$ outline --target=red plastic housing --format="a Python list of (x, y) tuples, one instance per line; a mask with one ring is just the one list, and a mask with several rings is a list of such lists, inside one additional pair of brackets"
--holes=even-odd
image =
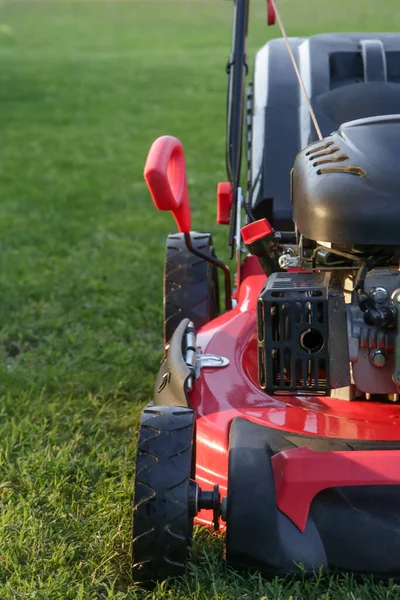
[(241, 229), (241, 233), (243, 241), (246, 246), (252, 244), (262, 238), (267, 237), (274, 233), (274, 229), (270, 224), (267, 219), (264, 218), (253, 222), (246, 225)]
[[(242, 277), (237, 306), (200, 329), (198, 333), (197, 344), (203, 353), (215, 354), (229, 359), (229, 365), (223, 368), (203, 368), (190, 394), (190, 404), (197, 411), (196, 478), (202, 488), (211, 490), (214, 484), (219, 484), (222, 497), (226, 495), (227, 487), (229, 432), (233, 418), (241, 417), (269, 427), (298, 434), (331, 438), (374, 440), (400, 440), (400, 406), (374, 402), (337, 400), (333, 397), (303, 396), (289, 396), (273, 397), (261, 390), (258, 383), (257, 360), (257, 334), (256, 313), (257, 299), (266, 279), (256, 257), (252, 256), (245, 259), (242, 269)], [(328, 453), (323, 453), (320, 457), (309, 454), (285, 454), (278, 459), (277, 472), (283, 459), (288, 475), (277, 481), (280, 508), (302, 527), (304, 516), (315, 491), (321, 486), (337, 485), (339, 476), (334, 474), (348, 458), (342, 456), (338, 458), (328, 456), (325, 467), (321, 462)], [(383, 467), (383, 459), (374, 459), (374, 452), (364, 452), (365, 463), (356, 462), (350, 471), (353, 481), (368, 483), (374, 478), (380, 481), (386, 476), (395, 482), (400, 481), (399, 468), (394, 459), (389, 461), (387, 469)], [(288, 494), (297, 499), (299, 486), (298, 481), (301, 476), (305, 478), (305, 487), (302, 507), (298, 510), (287, 503)], [(210, 511), (202, 511), (197, 518), (198, 523), (210, 524)], [(305, 474), (304, 468), (310, 469), (309, 484)], [(386, 452), (385, 459), (396, 455)]]
[(232, 194), (232, 185), (228, 182), (219, 182), (217, 189), (217, 224), (230, 224), (230, 215), (232, 204), (233, 197)]
[(310, 506), (313, 499), (322, 490), (335, 487), (379, 485), (400, 485), (400, 451), (358, 451), (318, 452), (305, 448), (296, 448), (280, 452), (272, 457), (277, 503), (278, 508), (296, 524), (301, 531), (305, 529)]

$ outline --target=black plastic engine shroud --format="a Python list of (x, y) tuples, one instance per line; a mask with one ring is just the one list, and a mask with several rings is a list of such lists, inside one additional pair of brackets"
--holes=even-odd
[(297, 156), (292, 173), (292, 188), (293, 220), (300, 233), (308, 239), (348, 245), (369, 245), (399, 246), (400, 214), (398, 159), (400, 152), (400, 114), (353, 121), (342, 125), (339, 130), (323, 140), (310, 145)]

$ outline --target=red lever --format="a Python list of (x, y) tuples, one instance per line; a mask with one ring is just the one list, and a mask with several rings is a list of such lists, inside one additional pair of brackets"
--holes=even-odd
[(273, 228), (268, 221), (264, 218), (250, 223), (246, 225), (241, 228), (241, 233), (245, 246), (250, 245), (257, 241), (261, 239), (269, 236), (275, 232)]
[(232, 204), (233, 195), (232, 190), (232, 185), (228, 182), (219, 182), (217, 189), (217, 224), (230, 224), (230, 215)]
[(268, 20), (267, 19), (268, 26), (275, 25), (276, 21), (276, 15), (274, 7), (271, 0), (267, 0)]
[(187, 233), (191, 231), (191, 216), (186, 174), (185, 156), (182, 144), (177, 138), (170, 136), (162, 136), (152, 144), (147, 159), (144, 171), (144, 177), (154, 203), (158, 210), (171, 211), (174, 217), (180, 232)]

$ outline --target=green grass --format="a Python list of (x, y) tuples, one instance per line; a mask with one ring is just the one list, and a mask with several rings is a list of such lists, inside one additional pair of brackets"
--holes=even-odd
[[(188, 175), (195, 228), (214, 232), (222, 257), (226, 257), (226, 230), (217, 231), (215, 224), (215, 183), (224, 178), (225, 63), (229, 53), (232, 4), (228, 1), (190, 0), (184, 2), (147, 0), (133, 3), (5, 3), (0, 9), (0, 43), (0, 482), (0, 598), (45, 600), (166, 598), (221, 599), (385, 599), (400, 598), (400, 588), (319, 578), (309, 581), (266, 582), (257, 575), (247, 577), (224, 569), (221, 540), (203, 532), (197, 534), (195, 546), (196, 559), (189, 582), (166, 583), (149, 596), (134, 587), (129, 577), (130, 516), (136, 433), (141, 407), (150, 399), (161, 352), (162, 310), (161, 286), (164, 239), (173, 226), (171, 216), (155, 213), (143, 183), (142, 172), (147, 151), (155, 136), (168, 133), (181, 137), (187, 152)], [(308, 34), (325, 30), (400, 30), (399, 0), (336, 2), (281, 0), (289, 34)], [(264, 0), (253, 0), (251, 54), (267, 37)]]

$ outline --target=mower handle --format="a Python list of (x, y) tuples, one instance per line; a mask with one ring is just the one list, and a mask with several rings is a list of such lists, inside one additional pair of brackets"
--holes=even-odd
[(191, 229), (191, 215), (187, 183), (185, 158), (182, 144), (177, 138), (170, 136), (163, 136), (154, 141), (150, 149), (144, 169), (144, 177), (156, 208), (163, 211), (171, 211), (174, 217), (180, 232), (189, 233)]

